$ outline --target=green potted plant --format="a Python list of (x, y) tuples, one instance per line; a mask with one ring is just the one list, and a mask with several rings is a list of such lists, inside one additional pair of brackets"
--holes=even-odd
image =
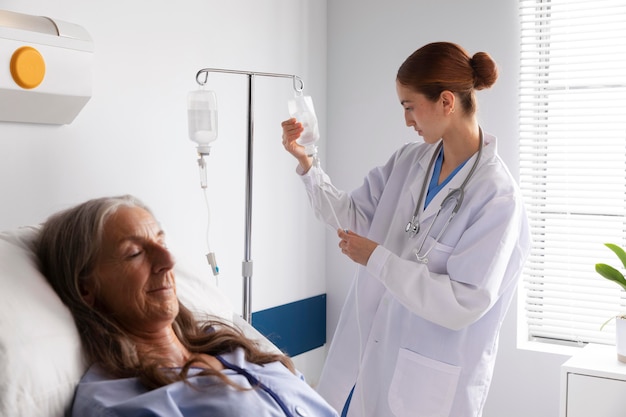
[[(616, 344), (618, 360), (622, 362), (626, 362), (626, 314), (623, 314), (616, 317)], [(596, 271), (603, 277), (618, 284), (626, 291), (626, 279), (623, 273), (611, 266), (603, 263), (599, 263), (595, 265)], [(624, 269), (626, 269), (626, 251), (619, 246), (608, 242), (605, 246), (606, 246), (615, 253), (620, 260)]]

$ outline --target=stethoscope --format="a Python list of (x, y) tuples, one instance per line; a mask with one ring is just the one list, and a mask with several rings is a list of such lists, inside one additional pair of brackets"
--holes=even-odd
[[(436, 214), (423, 237), (420, 246), (415, 252), (416, 257), (419, 263), (428, 263), (428, 256), (431, 251), (440, 240), (451, 221), (459, 210), (464, 198), (464, 190), (466, 185), (474, 173), (481, 158), (483, 146), (483, 132), (479, 125), (479, 143), (478, 154), (467, 176), (459, 188), (451, 189), (447, 195), (443, 200)], [(420, 255), (430, 231), (442, 210), (452, 200), (456, 200), (453, 208), (447, 220), (438, 234), (430, 248), (422, 255)], [(424, 199), (426, 190), (428, 176), (425, 175), (420, 194), (412, 219), (407, 224), (404, 231), (409, 234), (409, 238), (413, 238), (419, 233), (420, 229), (419, 211)], [(430, 173), (444, 142), (440, 142), (433, 155), (428, 166), (426, 173)]]

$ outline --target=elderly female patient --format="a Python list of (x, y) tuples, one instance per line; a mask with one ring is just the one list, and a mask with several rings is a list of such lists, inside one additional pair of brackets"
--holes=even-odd
[(43, 273), (71, 312), (77, 325), (90, 367), (77, 387), (71, 415), (78, 417), (100, 416), (337, 416), (336, 412), (297, 374), (290, 359), (282, 355), (263, 351), (236, 328), (220, 322), (199, 322), (177, 299), (173, 257), (166, 247), (164, 232), (147, 207), (131, 196), (94, 199), (51, 216), (44, 224), (37, 246), (37, 252)]

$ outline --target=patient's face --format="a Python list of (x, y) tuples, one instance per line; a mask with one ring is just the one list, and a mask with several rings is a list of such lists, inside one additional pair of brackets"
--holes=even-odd
[(106, 221), (105, 226), (101, 253), (97, 261), (93, 277), (98, 284), (87, 291), (86, 301), (91, 296), (96, 307), (114, 317), (121, 325), (134, 334), (157, 331), (169, 326), (178, 313), (178, 303), (175, 286), (175, 277), (173, 272), (174, 258), (166, 248), (164, 233), (159, 224), (149, 212), (137, 207), (122, 207)]

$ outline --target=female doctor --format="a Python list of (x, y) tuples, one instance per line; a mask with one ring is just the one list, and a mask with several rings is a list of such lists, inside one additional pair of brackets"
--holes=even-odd
[(359, 188), (351, 192), (337, 190), (329, 179), (296, 142), (303, 130), (302, 124), (293, 118), (283, 122), (283, 145), (299, 162), (298, 169), (317, 217), (331, 225), (336, 225), (335, 215), (347, 231), (338, 230), (339, 249), (359, 266), (345, 302), (319, 383), (319, 393), (344, 416), (436, 416), (481, 417), (492, 375), (500, 327), (513, 296), (529, 247), (529, 230), (521, 196), (514, 180), (498, 155), (496, 137), (483, 132), (477, 121), (475, 91), (491, 87), (497, 78), (497, 66), (488, 54), (481, 52), (471, 56), (457, 44), (439, 42), (423, 46), (408, 57), (397, 72), (396, 87), (407, 125), (423, 137), (425, 143), (408, 143), (395, 152), (386, 164), (370, 171)]

